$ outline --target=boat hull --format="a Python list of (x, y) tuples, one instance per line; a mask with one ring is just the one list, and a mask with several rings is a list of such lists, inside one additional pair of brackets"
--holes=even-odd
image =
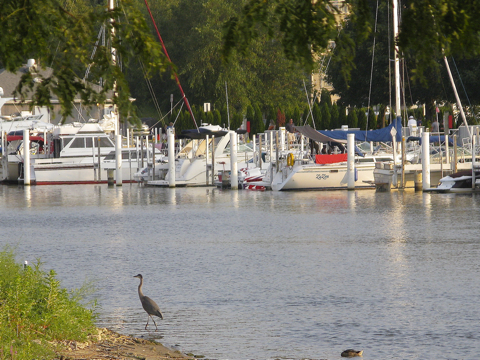
[[(325, 190), (348, 189), (347, 166), (346, 162), (340, 164), (314, 165), (310, 164), (304, 165), (297, 165), (291, 168), (285, 167), (275, 176), (271, 186), (273, 190), (277, 191), (296, 190)], [(374, 188), (373, 181), (373, 174), (374, 164), (360, 165), (355, 167), (355, 188)]]

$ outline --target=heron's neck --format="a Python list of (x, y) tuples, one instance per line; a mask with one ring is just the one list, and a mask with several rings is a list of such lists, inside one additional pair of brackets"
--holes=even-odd
[(140, 280), (140, 283), (138, 287), (138, 292), (140, 297), (143, 297), (144, 296), (142, 291), (143, 279), (142, 277)]

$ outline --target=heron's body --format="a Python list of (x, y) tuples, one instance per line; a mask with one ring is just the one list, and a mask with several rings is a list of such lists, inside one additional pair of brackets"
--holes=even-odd
[(143, 281), (143, 277), (141, 274), (137, 274), (139, 275), (133, 276), (140, 279), (140, 283), (138, 287), (138, 292), (140, 300), (142, 304), (142, 306), (147, 313), (149, 317), (148, 319), (147, 317), (147, 323), (145, 327), (146, 330), (148, 323), (150, 317), (154, 323), (156, 327), (156, 331), (158, 329), (156, 324), (152, 316), (153, 314), (163, 320), (163, 316), (158, 305), (152, 299), (147, 296), (144, 295), (142, 291)]

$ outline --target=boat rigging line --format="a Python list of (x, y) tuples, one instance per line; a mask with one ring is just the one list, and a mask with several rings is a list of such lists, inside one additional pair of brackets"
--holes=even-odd
[[(155, 107), (157, 112), (159, 114), (160, 122), (161, 120), (164, 126), (165, 124), (162, 118), (164, 118), (160, 108), (160, 106), (157, 99), (152, 85), (150, 80), (147, 75), (144, 64), (141, 60), (139, 62), (141, 66), (145, 81), (146, 81), (147, 87), (149, 91), (153, 101)], [(155, 123), (158, 124), (158, 123), (159, 122)]]
[(367, 111), (367, 117), (365, 133), (365, 137), (367, 138), (368, 126), (368, 122), (370, 114), (370, 106), (371, 98), (372, 86), (373, 78), (374, 60), (375, 52), (376, 38), (377, 26), (378, 12), (379, 4), (378, 0), (377, 1), (375, 20), (374, 34), (372, 50), (371, 72), (370, 79), (370, 83), (368, 100)]
[[(453, 55), (451, 58), (455, 67), (460, 82), (464, 91), (469, 106), (472, 107), (469, 97), (463, 82), (462, 78), (455, 61)], [(475, 111), (470, 112), (473, 116), (475, 120), (476, 123), (477, 121), (477, 117)]]
[[(314, 119), (311, 105), (310, 101), (306, 87), (306, 84), (304, 79), (303, 78), (303, 83), (307, 99), (307, 102), (309, 106), (310, 114), (312, 118), (312, 123), (315, 130), (316, 130), (315, 120)], [(305, 126), (307, 124), (308, 116), (307, 116), (305, 120), (303, 125)], [(312, 100), (312, 104), (314, 100), (314, 98), (313, 97)]]
[[(155, 29), (159, 40), (161, 44), (165, 54), (168, 60), (171, 62), (171, 60), (169, 56), (166, 48), (155, 21), (147, 0), (144, 0), (147, 9)], [(175, 78), (183, 99), (192, 118), (195, 124), (195, 128), (196, 127), (198, 131), (199, 129), (197, 124), (192, 110), (181, 85), (177, 74), (175, 70), (174, 73)]]

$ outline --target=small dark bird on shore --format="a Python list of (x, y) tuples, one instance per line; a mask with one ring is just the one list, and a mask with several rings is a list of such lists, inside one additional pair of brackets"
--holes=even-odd
[(363, 350), (357, 351), (353, 349), (348, 349), (344, 351), (341, 354), (342, 357), (351, 357), (362, 356), (363, 352)]
[(147, 313), (149, 317), (147, 319), (147, 323), (145, 327), (145, 329), (147, 329), (149, 318), (151, 318), (154, 323), (156, 327), (157, 332), (158, 328), (152, 316), (153, 315), (157, 316), (161, 319), (163, 319), (163, 316), (158, 305), (150, 298), (144, 295), (143, 294), (142, 290), (143, 280), (143, 275), (139, 274), (133, 277), (138, 278), (140, 279), (140, 283), (138, 287), (138, 292), (140, 300), (144, 309)]

